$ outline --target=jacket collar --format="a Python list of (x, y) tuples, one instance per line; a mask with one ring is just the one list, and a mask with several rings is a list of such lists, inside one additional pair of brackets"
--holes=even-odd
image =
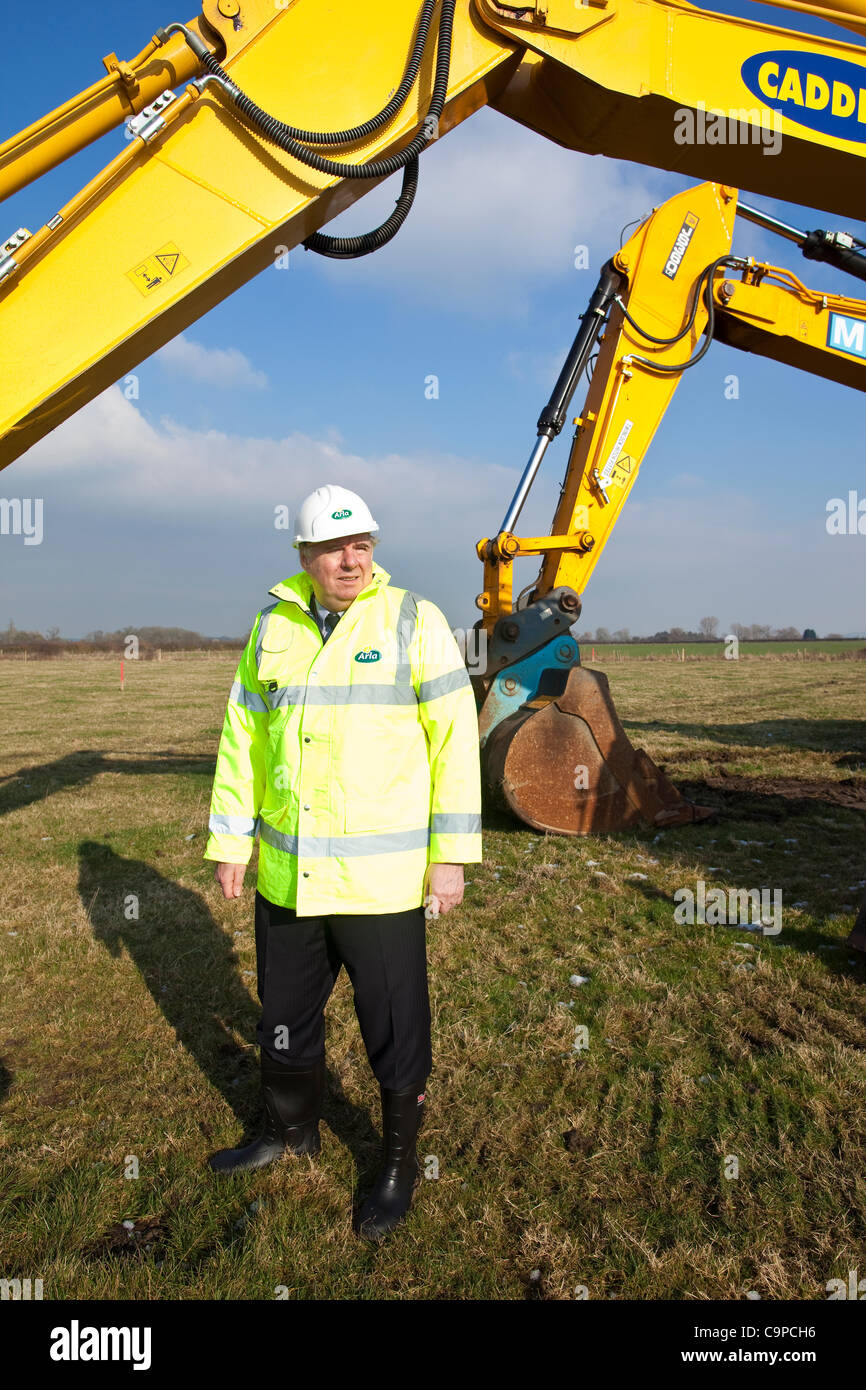
[[(270, 594), (282, 601), (293, 602), (309, 612), (310, 597), (313, 593), (312, 579), (306, 571), (302, 570), (297, 574), (293, 575), (277, 584), (269, 590)], [(377, 593), (389, 583), (391, 575), (374, 560), (372, 564), (371, 582), (357, 594), (353, 603)]]

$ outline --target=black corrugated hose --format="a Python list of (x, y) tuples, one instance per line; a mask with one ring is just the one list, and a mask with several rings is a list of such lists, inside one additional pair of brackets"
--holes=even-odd
[(309, 132), (288, 125), (267, 114), (241, 91), (208, 51), (199, 54), (204, 67), (226, 84), (237, 108), (262, 135), (305, 164), (321, 172), (341, 177), (378, 179), (404, 169), (403, 185), (393, 213), (380, 227), (359, 236), (340, 238), (315, 232), (302, 243), (305, 248), (335, 258), (355, 258), (377, 250), (394, 236), (405, 219), (414, 199), (418, 177), (418, 156), (434, 136), (447, 96), (455, 0), (443, 0), (439, 22), (435, 79), (431, 102), (421, 130), (404, 149), (384, 159), (355, 164), (331, 160), (308, 148), (301, 140), (314, 144), (349, 144), (365, 138), (390, 119), (404, 102), (414, 82), (427, 41), (435, 0), (424, 0), (411, 58), (400, 87), (383, 110), (363, 124), (345, 131), (329, 132)]
[(661, 344), (672, 344), (680, 340), (690, 329), (695, 321), (702, 285), (707, 313), (707, 323), (705, 329), (705, 342), (689, 360), (679, 364), (665, 365), (632, 353), (632, 360), (641, 363), (662, 374), (677, 374), (697, 364), (707, 352), (713, 340), (715, 328), (715, 306), (713, 296), (714, 277), (717, 269), (727, 266), (742, 268), (744, 263), (741, 257), (730, 255), (720, 257), (705, 267), (698, 279), (695, 301), (689, 321), (680, 333), (668, 339), (654, 337), (639, 326), (628, 313), (620, 300), (620, 306), (625, 317), (637, 332), (651, 341)]
[(304, 248), (335, 259), (347, 259), (356, 258), (374, 252), (393, 238), (404, 222), (413, 203), (418, 183), (418, 156), (416, 155), (404, 168), (401, 192), (391, 216), (377, 228), (357, 236), (341, 237), (319, 232), (313, 233), (301, 243)]
[(424, 0), (418, 23), (417, 31), (410, 60), (400, 86), (386, 105), (379, 113), (360, 125), (341, 131), (317, 132), (305, 130), (283, 124), (282, 129), (290, 136), (307, 144), (336, 145), (350, 144), (366, 138), (391, 119), (403, 105), (414, 83), (426, 45), (436, 0)]

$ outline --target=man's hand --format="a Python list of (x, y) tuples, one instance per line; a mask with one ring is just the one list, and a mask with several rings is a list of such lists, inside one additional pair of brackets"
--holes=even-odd
[(245, 864), (229, 863), (220, 862), (216, 865), (214, 877), (221, 887), (225, 899), (237, 898), (241, 895), (246, 866)]
[(462, 902), (464, 891), (464, 869), (462, 864), (433, 863), (429, 865), (428, 876), (428, 887), (424, 899), (427, 916), (433, 918), (445, 913)]

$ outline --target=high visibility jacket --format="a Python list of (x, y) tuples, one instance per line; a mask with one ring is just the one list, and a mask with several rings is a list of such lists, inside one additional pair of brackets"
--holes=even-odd
[(270, 589), (277, 600), (257, 615), (231, 689), (217, 758), (205, 859), (246, 864), (259, 835), (258, 890), (270, 901), (294, 908), (299, 916), (327, 913), (378, 913), (404, 911), (422, 905), (428, 863), (481, 862), (480, 760), (476, 704), (466, 668), (443, 612), (429, 600), (389, 584), (390, 574), (373, 561), (371, 580), (341, 617), (326, 644), (310, 612), (311, 577), (303, 571)]

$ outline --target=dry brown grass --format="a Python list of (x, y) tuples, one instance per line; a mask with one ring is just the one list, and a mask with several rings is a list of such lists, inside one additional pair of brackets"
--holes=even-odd
[[(572, 840), (539, 836), (488, 814), (483, 865), (470, 867), (465, 904), (429, 930), (435, 1064), (419, 1151), (431, 1177), (420, 1186), (409, 1222), (377, 1252), (351, 1234), (352, 1199), (378, 1165), (378, 1091), (363, 1051), (344, 975), (329, 1004), (329, 1082), (321, 1155), (220, 1182), (204, 1165), (209, 1151), (234, 1141), (258, 1111), (251, 872), (241, 901), (224, 903), (201, 856), (214, 757), (233, 660), (129, 665), (125, 694), (106, 663), (68, 660), (0, 670), (6, 734), (0, 776), (5, 862), (0, 928), (2, 1007), (0, 1277), (41, 1277), (50, 1298), (550, 1298), (643, 1298), (824, 1298), (827, 1279), (865, 1266), (864, 969), (844, 947), (865, 872), (863, 663), (808, 665), (624, 665), (610, 676), (625, 727), (694, 795), (719, 805), (719, 822), (688, 830)], [(782, 936), (673, 922), (672, 892), (700, 877), (728, 886), (775, 885), (785, 893)], [(129, 893), (141, 901), (137, 922), (123, 913)], [(589, 1047), (574, 1051), (576, 1027), (588, 1028)], [(739, 1178), (724, 1176), (731, 1155), (739, 1161)]]

